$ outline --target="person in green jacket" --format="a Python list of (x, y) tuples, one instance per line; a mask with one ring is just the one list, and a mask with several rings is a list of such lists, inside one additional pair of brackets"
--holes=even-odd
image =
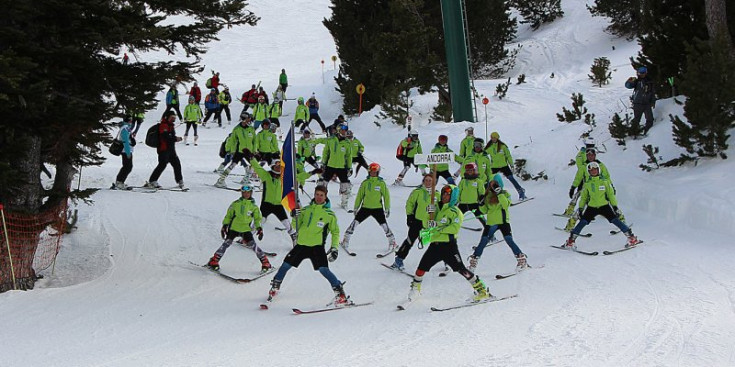
[(252, 113), (254, 121), (254, 128), (257, 130), (261, 125), (263, 121), (269, 117), (269, 106), (266, 101), (264, 96), (258, 96), (258, 104), (253, 105), (253, 109)]
[(479, 210), (485, 217), (486, 224), (483, 231), (480, 242), (475, 248), (474, 252), (469, 258), (469, 269), (474, 272), (485, 248), (490, 241), (496, 231), (500, 230), (506, 242), (513, 252), (517, 260), (516, 270), (520, 271), (527, 268), (527, 258), (514, 241), (511, 230), (509, 208), (511, 203), (510, 194), (503, 189), (502, 179), (498, 173), (490, 181), (488, 187), (488, 192), (483, 201)]
[(414, 189), (409, 196), (405, 203), (406, 223), (408, 227), (408, 233), (406, 238), (396, 252), (395, 260), (391, 267), (400, 270), (404, 270), (404, 262), (413, 245), (418, 238), (422, 229), (426, 228), (430, 217), (430, 213), (435, 212), (435, 206), (432, 206), (432, 196), (434, 196), (434, 203), (438, 202), (439, 198), (436, 192), (432, 192), (432, 187), (434, 184), (434, 178), (432, 174), (425, 174), (422, 181), (422, 185)]
[(222, 92), (219, 93), (218, 97), (220, 104), (220, 117), (223, 110), (225, 113), (229, 124), (231, 124), (231, 113), (228, 105), (232, 102), (232, 98), (229, 89), (229, 87), (225, 86)]
[(626, 248), (636, 246), (639, 242), (629, 227), (619, 218), (620, 214), (616, 197), (610, 180), (600, 174), (600, 164), (596, 162), (591, 162), (586, 165), (589, 177), (584, 183), (581, 193), (578, 212), (579, 222), (572, 230), (569, 237), (563, 246), (569, 249), (576, 250), (575, 240), (581, 232), (583, 228), (593, 220), (596, 216), (601, 215), (605, 217), (609, 222), (619, 228), (627, 237)]
[(280, 149), (278, 145), (278, 141), (276, 135), (271, 130), (271, 122), (269, 119), (265, 119), (262, 124), (262, 130), (256, 134), (255, 141), (255, 151), (259, 161), (270, 165), (274, 162), (280, 160)]
[(429, 222), (429, 227), (432, 232), (430, 244), (420, 261), (411, 284), (408, 300), (413, 301), (420, 295), (423, 276), (436, 264), (443, 260), (455, 272), (457, 272), (470, 282), (475, 292), (473, 299), (476, 303), (493, 297), (482, 280), (464, 265), (458, 247), (457, 241), (462, 221), (462, 213), (456, 206), (460, 190), (454, 185), (445, 185), (440, 192), (440, 200), (435, 220)]
[(308, 163), (315, 168), (321, 168), (321, 166), (317, 160), (316, 155), (316, 146), (320, 144), (327, 144), (327, 138), (315, 138), (310, 129), (307, 129), (302, 132), (302, 138), (298, 141), (297, 146), (297, 156), (301, 157)]
[[(327, 190), (325, 186), (317, 185), (314, 192), (314, 197), (310, 204), (302, 209), (298, 207), (294, 209), (293, 218), (294, 225), (298, 230), (296, 245), (286, 256), (281, 266), (271, 282), (271, 287), (267, 301), (271, 302), (278, 293), (287, 272), (293, 267), (298, 267), (304, 259), (310, 259), (314, 270), (320, 272), (329, 282), (335, 294), (333, 302), (335, 307), (343, 307), (351, 304), (352, 302), (344, 291), (342, 283), (328, 267), (328, 263), (336, 260), (338, 256), (339, 227), (337, 217), (330, 208), (327, 199)], [(331, 245), (326, 253), (324, 247), (328, 235), (331, 235)]]
[[(490, 159), (484, 149), (485, 144), (483, 139), (479, 138), (474, 138), (473, 149), (467, 153), (462, 161), (462, 165), (458, 171), (461, 175), (464, 175), (464, 168), (470, 163), (475, 163), (477, 168), (478, 175), (484, 180), (487, 181), (492, 175)], [(460, 176), (452, 176), (456, 179)]]
[(491, 140), (485, 148), (485, 151), (490, 155), (491, 161), (492, 174), (500, 172), (512, 183), (519, 195), (519, 200), (523, 201), (527, 199), (525, 191), (516, 180), (512, 172), (512, 167), (514, 163), (510, 152), (506, 144), (499, 139), (499, 132), (491, 132)]
[(459, 202), (458, 207), (462, 213), (472, 212), (482, 225), (485, 226), (485, 222), (479, 210), (479, 203), (484, 199), (486, 192), (485, 188), (486, 184), (486, 178), (478, 175), (476, 163), (472, 162), (465, 164), (464, 175), (458, 186), (459, 190)]
[(418, 132), (410, 131), (406, 139), (402, 140), (400, 143), (396, 158), (403, 162), (404, 167), (392, 185), (406, 186), (403, 183), (403, 179), (406, 173), (411, 166), (411, 165), (415, 166), (417, 171), (421, 169), (422, 176), (426, 174), (425, 166), (421, 165), (416, 165), (414, 162), (414, 158), (416, 154), (423, 154)]
[(201, 122), (203, 114), (199, 105), (195, 102), (195, 98), (191, 95), (188, 100), (188, 103), (184, 110), (184, 121), (186, 124), (186, 128), (184, 136), (184, 141), (185, 145), (189, 146), (188, 139), (188, 134), (191, 127), (193, 126), (194, 138), (194, 145), (197, 146), (198, 136), (197, 127)]
[(279, 76), (279, 85), (283, 91), (285, 93), (288, 86), (288, 78), (284, 68), (282, 71), (280, 75)]
[(305, 123), (310, 120), (310, 113), (308, 107), (304, 103), (304, 98), (300, 96), (297, 100), (297, 106), (294, 115), (294, 125), (297, 129), (301, 126), (300, 130), (303, 135), (304, 130), (308, 127)]
[(326, 166), (321, 180), (320, 184), (326, 186), (333, 176), (337, 176), (340, 182), (340, 187), (339, 191), (341, 199), (340, 205), (343, 209), (347, 207), (347, 202), (351, 193), (352, 186), (349, 179), (352, 173), (352, 144), (347, 138), (347, 128), (344, 124), (336, 136), (330, 137), (325, 145), (322, 156), (322, 163)]
[(291, 222), (289, 220), (286, 212), (281, 202), (282, 198), (281, 164), (277, 162), (270, 166), (270, 171), (266, 171), (251, 154), (246, 153), (246, 158), (262, 183), (263, 193), (260, 206), (263, 222), (271, 214), (275, 215), (284, 226), (287, 232), (291, 237), (294, 242), (296, 238), (296, 230), (292, 228)]
[(232, 159), (226, 169), (224, 169), (226, 163), (221, 164), (217, 171), (222, 170), (219, 178), (215, 185), (216, 187), (225, 188), (227, 187), (225, 180), (232, 170), (236, 167), (238, 163), (242, 163), (246, 170), (246, 175), (243, 180), (243, 184), (247, 182), (248, 177), (251, 173), (243, 159), (246, 153), (251, 155), (255, 150), (255, 129), (250, 125), (252, 121), (252, 116), (246, 112), (241, 115), (242, 121), (234, 128), (232, 133), (226, 141), (225, 146), (226, 153), (232, 155)]
[(355, 170), (355, 177), (357, 177), (358, 172), (361, 167), (368, 168), (368, 165), (363, 155), (364, 150), (364, 146), (359, 139), (355, 138), (352, 130), (347, 130), (347, 138), (352, 144), (352, 157), (353, 163), (357, 163), (357, 167)]
[[(431, 151), (431, 153), (441, 153), (454, 152), (448, 146), (448, 139), (447, 135), (440, 135), (437, 142), (434, 147)], [(455, 180), (453, 179), (452, 175), (449, 171), (449, 165), (450, 164), (446, 163), (436, 165), (437, 175), (444, 178), (448, 184), (455, 184)], [(457, 156), (455, 154), (455, 160), (457, 160)]]
[[(600, 177), (605, 178), (610, 181), (614, 191), (615, 189), (608, 170), (604, 164), (597, 159), (597, 150), (594, 148), (587, 148), (585, 152), (586, 159), (581, 164), (577, 163), (578, 169), (569, 192), (571, 201), (570, 200), (571, 211), (568, 206), (564, 213), (569, 212), (570, 216), (564, 229), (568, 232), (576, 225), (578, 218), (573, 215), (574, 207), (576, 204), (575, 196), (579, 197), (584, 184), (590, 177), (587, 169), (587, 165), (592, 162), (596, 162), (600, 168)], [(624, 222), (624, 216), (620, 212), (620, 219)], [(576, 193), (573, 191), (577, 190)]]
[[(577, 174), (586, 171), (587, 157), (587, 149), (594, 149), (596, 153), (595, 140), (590, 137), (585, 140), (585, 145), (579, 150), (574, 159), (574, 162), (577, 168)], [(573, 184), (569, 191), (570, 203), (564, 212), (564, 216), (571, 217), (576, 206), (580, 193), (579, 189)], [(602, 173), (605, 174), (606, 168), (601, 165)], [(576, 180), (576, 174), (575, 176), (575, 182)]]
[(216, 271), (220, 269), (219, 262), (236, 237), (241, 237), (247, 248), (252, 248), (261, 263), (261, 272), (268, 272), (272, 267), (268, 260), (266, 255), (256, 243), (252, 231), (254, 227), (259, 241), (263, 239), (264, 234), (261, 225), (261, 212), (255, 204), (252, 197), (253, 189), (250, 185), (245, 185), (240, 188), (241, 194), (241, 198), (231, 203), (222, 222), (221, 235), (224, 241), (208, 262), (208, 267)]
[(354, 206), (355, 217), (345, 232), (340, 245), (349, 253), (349, 244), (350, 238), (357, 226), (369, 217), (373, 217), (378, 223), (384, 231), (388, 240), (388, 247), (389, 252), (395, 251), (397, 247), (395, 238), (388, 225), (386, 220), (390, 215), (390, 194), (384, 180), (379, 175), (381, 166), (377, 163), (371, 163), (368, 168), (368, 178), (362, 182), (355, 199)]
[(468, 154), (472, 153), (474, 145), (475, 138), (474, 133), (474, 127), (467, 127), (465, 130), (466, 134), (465, 139), (464, 137), (460, 144), (459, 154), (455, 156), (455, 161), (460, 164), (460, 168), (454, 173), (453, 177), (455, 180), (460, 176), (463, 162)]

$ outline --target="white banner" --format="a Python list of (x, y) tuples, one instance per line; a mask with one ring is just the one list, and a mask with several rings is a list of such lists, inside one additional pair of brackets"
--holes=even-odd
[(414, 158), (414, 164), (441, 164), (450, 163), (454, 161), (454, 152), (447, 152), (445, 153), (416, 154)]

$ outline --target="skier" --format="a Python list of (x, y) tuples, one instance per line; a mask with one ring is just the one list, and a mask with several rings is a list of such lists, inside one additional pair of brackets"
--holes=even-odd
[(251, 105), (255, 105), (257, 102), (258, 94), (255, 83), (251, 87), (251, 89), (243, 93), (240, 100), (244, 105), (243, 111), (241, 113), (247, 112)]
[(220, 120), (222, 111), (224, 111), (226, 115), (229, 124), (231, 124), (231, 113), (229, 108), (229, 104), (233, 101), (231, 95), (229, 91), (229, 87), (225, 86), (222, 92), (219, 94), (218, 99), (220, 103)]
[(422, 149), (418, 132), (412, 131), (408, 133), (407, 138), (401, 141), (397, 153), (396, 158), (402, 161), (404, 166), (399, 175), (394, 182), (393, 185), (405, 186), (403, 183), (403, 179), (409, 168), (413, 165), (416, 167), (416, 170), (421, 169), (421, 175), (427, 174), (423, 165), (419, 166), (414, 163), (414, 158), (416, 154), (422, 154)]
[(264, 96), (258, 96), (258, 103), (254, 105), (252, 113), (254, 120), (254, 128), (257, 130), (260, 126), (264, 120), (266, 120), (269, 116), (269, 106)]
[(467, 152), (462, 161), (461, 167), (453, 177), (455, 180), (459, 177), (457, 173), (464, 175), (464, 168), (470, 163), (475, 163), (477, 171), (479, 177), (486, 181), (492, 176), (491, 165), (490, 159), (484, 149), (485, 144), (483, 139), (479, 138), (475, 138), (473, 142), (473, 146), (472, 150)]
[(220, 104), (218, 95), (215, 88), (211, 88), (209, 94), (205, 98), (205, 104), (206, 114), (203, 121), (203, 126), (205, 126), (210, 117), (214, 114), (214, 120), (216, 120), (219, 127), (221, 127), (221, 123)]
[(166, 108), (164, 114), (169, 111), (173, 109), (180, 120), (182, 120), (182, 116), (180, 111), (179, 104), (178, 92), (176, 89), (175, 85), (171, 85), (166, 95)]
[(121, 155), (122, 161), (122, 166), (117, 175), (116, 180), (113, 186), (113, 189), (124, 190), (129, 189), (129, 186), (125, 185), (125, 181), (132, 170), (133, 166), (133, 148), (135, 144), (135, 139), (132, 134), (132, 132), (134, 123), (131, 115), (127, 115), (122, 119), (119, 138), (123, 145), (123, 151)]
[[(586, 166), (592, 162), (596, 162), (600, 168), (600, 176), (610, 181), (611, 185), (613, 188), (611, 177), (608, 170), (604, 164), (596, 158), (597, 149), (593, 148), (586, 148), (585, 154), (586, 160), (581, 164), (577, 161), (577, 171), (571, 187), (570, 188), (569, 195), (570, 199), (574, 199), (575, 196), (579, 197), (579, 193), (583, 187), (584, 183), (588, 180), (590, 176)], [(575, 215), (572, 215), (565, 226), (565, 231), (569, 232), (576, 224), (579, 218)], [(570, 202), (570, 207), (576, 203)], [(620, 220), (624, 220), (623, 216)], [(575, 195), (575, 189), (577, 192)]]
[(496, 231), (500, 230), (506, 242), (513, 252), (517, 260), (516, 270), (520, 271), (527, 268), (527, 258), (514, 241), (512, 234), (510, 222), (509, 208), (511, 202), (509, 193), (503, 189), (502, 179), (498, 173), (490, 181), (488, 185), (488, 192), (483, 200), (479, 210), (484, 215), (486, 224), (483, 231), (480, 242), (475, 248), (474, 252), (469, 258), (469, 270), (474, 272), (485, 248), (490, 241)]
[(197, 126), (201, 123), (203, 115), (200, 106), (194, 102), (196, 102), (194, 96), (190, 96), (188, 102), (189, 102), (184, 111), (184, 121), (186, 125), (186, 128), (184, 136), (184, 141), (185, 145), (189, 145), (188, 140), (187, 142), (189, 130), (193, 127), (194, 135), (194, 145), (197, 146), (198, 137)]
[(309, 99), (306, 104), (309, 110), (308, 118), (305, 123), (306, 128), (312, 120), (316, 120), (322, 129), (322, 133), (326, 134), (326, 127), (323, 122), (319, 114), (319, 103), (316, 99), (315, 94), (312, 93), (311, 97)]
[[(302, 209), (294, 209), (293, 221), (298, 229), (297, 244), (286, 256), (281, 266), (271, 282), (271, 288), (269, 292), (268, 301), (272, 301), (277, 294), (287, 272), (293, 267), (298, 267), (304, 259), (310, 259), (314, 270), (319, 271), (329, 282), (335, 294), (333, 302), (335, 307), (343, 307), (353, 303), (345, 293), (341, 282), (328, 267), (328, 263), (336, 260), (338, 256), (339, 227), (336, 215), (329, 207), (327, 199), (327, 190), (325, 186), (317, 185), (314, 192), (314, 197), (311, 203)], [(331, 245), (328, 251), (324, 251), (324, 245), (328, 234), (331, 234)]]
[(279, 85), (282, 89), (284, 93), (285, 93), (288, 86), (288, 80), (287, 75), (285, 71), (285, 69), (282, 69), (281, 73), (279, 76)]
[(625, 83), (626, 89), (633, 89), (633, 94), (631, 98), (633, 106), (634, 117), (631, 121), (631, 126), (639, 127), (642, 115), (645, 115), (646, 122), (643, 131), (643, 135), (646, 135), (652, 126), (654, 118), (652, 110), (655, 106), (656, 99), (655, 92), (655, 87), (653, 82), (648, 76), (647, 67), (638, 68), (636, 77), (630, 77)]
[(354, 206), (355, 217), (345, 232), (340, 245), (349, 252), (349, 244), (350, 238), (354, 231), (355, 227), (369, 217), (373, 217), (378, 223), (384, 231), (388, 240), (388, 251), (395, 251), (397, 247), (395, 237), (391, 231), (386, 221), (390, 214), (390, 195), (387, 186), (384, 181), (379, 175), (381, 166), (377, 163), (371, 163), (368, 168), (368, 178), (362, 182), (355, 199)]
[(261, 201), (260, 208), (264, 222), (270, 214), (274, 214), (284, 226), (287, 232), (291, 237), (292, 241), (296, 241), (296, 232), (292, 227), (291, 223), (288, 219), (286, 211), (281, 203), (282, 197), (281, 165), (279, 161), (270, 166), (270, 171), (267, 171), (258, 164), (257, 160), (247, 153), (246, 158), (249, 162), (251, 166), (262, 182), (263, 194)]
[(345, 125), (347, 124), (344, 115), (340, 114), (333, 122), (333, 124), (327, 127), (327, 135), (328, 137), (333, 135), (336, 134), (340, 126), (344, 124)]
[(231, 203), (223, 220), (223, 225), (221, 229), (221, 236), (225, 240), (210, 259), (207, 266), (215, 271), (219, 270), (219, 262), (236, 237), (241, 237), (246, 247), (253, 249), (257, 257), (261, 263), (261, 273), (267, 273), (272, 267), (266, 255), (256, 243), (252, 231), (254, 227), (259, 242), (263, 239), (264, 234), (261, 225), (261, 212), (255, 204), (252, 197), (253, 189), (250, 185), (243, 185), (240, 190), (241, 192), (241, 198)]
[(455, 180), (460, 176), (460, 172), (462, 168), (462, 165), (467, 155), (471, 154), (473, 150), (475, 138), (474, 133), (474, 127), (467, 127), (465, 130), (466, 134), (465, 138), (461, 141), (460, 146), (459, 154), (455, 157), (455, 161), (460, 164), (460, 168), (454, 173), (453, 178)]
[(166, 111), (158, 127), (159, 139), (158, 137), (159, 144), (157, 148), (158, 158), (158, 164), (153, 171), (148, 181), (144, 186), (148, 188), (161, 188), (157, 181), (166, 166), (170, 163), (174, 170), (174, 174), (176, 182), (179, 188), (185, 189), (180, 161), (175, 149), (175, 143), (182, 141), (183, 137), (176, 137), (174, 122), (176, 119), (175, 111)]
[(260, 86), (258, 92), (258, 98), (263, 97), (265, 104), (268, 105), (270, 104), (268, 95), (264, 89), (264, 87)]
[(403, 263), (414, 243), (419, 237), (421, 230), (428, 227), (428, 223), (431, 213), (435, 212), (435, 207), (431, 203), (433, 194), (436, 203), (439, 199), (437, 193), (432, 191), (434, 183), (434, 177), (430, 174), (425, 174), (422, 181), (422, 185), (413, 190), (409, 196), (405, 204), (406, 224), (408, 227), (408, 233), (406, 238), (396, 252), (395, 260), (391, 267), (400, 270), (404, 270), (404, 263)]
[(211, 78), (211, 85), (206, 87), (209, 87), (214, 89), (218, 92), (219, 91), (218, 88), (220, 84), (220, 76), (219, 78), (220, 73), (213, 70), (211, 70), (213, 76)]
[(363, 155), (364, 150), (364, 146), (359, 139), (354, 138), (354, 134), (352, 130), (347, 130), (347, 138), (352, 144), (352, 157), (353, 163), (357, 163), (357, 167), (355, 170), (355, 176), (356, 178), (360, 168), (363, 167), (367, 169), (369, 167)]
[(575, 240), (581, 232), (583, 228), (593, 220), (596, 216), (601, 215), (605, 217), (609, 222), (619, 228), (627, 237), (626, 248), (636, 246), (639, 242), (629, 227), (619, 218), (621, 214), (617, 206), (617, 202), (611, 182), (608, 178), (600, 175), (600, 164), (596, 162), (591, 162), (587, 164), (587, 170), (589, 174), (589, 178), (584, 182), (580, 198), (578, 214), (580, 219), (579, 223), (573, 228), (568, 239), (563, 246), (569, 249), (576, 249)]
[(275, 91), (273, 93), (273, 103), (276, 104), (282, 109), (283, 102), (284, 102), (286, 98), (285, 93), (282, 86), (280, 84)]
[[(449, 163), (436, 164), (436, 175), (444, 178), (448, 184), (454, 185), (455, 181), (449, 171)], [(440, 135), (437, 142), (434, 147), (431, 151), (431, 153), (442, 153), (453, 152), (447, 145), (448, 141), (448, 137), (445, 135)], [(455, 160), (458, 158), (455, 156)]]
[(195, 103), (199, 104), (201, 101), (201, 97), (202, 97), (200, 88), (198, 86), (197, 81), (193, 82), (193, 85), (189, 92), (189, 95), (195, 99)]
[(468, 212), (472, 212), (482, 225), (484, 227), (486, 224), (479, 210), (479, 203), (482, 202), (486, 194), (485, 185), (486, 187), (486, 178), (478, 176), (477, 167), (476, 163), (470, 162), (465, 165), (464, 174), (458, 185), (459, 192), (458, 209), (464, 214)]
[(314, 138), (312, 133), (310, 129), (305, 129), (302, 134), (302, 138), (298, 141), (297, 148), (297, 155), (304, 159), (308, 163), (315, 168), (319, 168), (321, 167), (316, 158), (316, 146), (319, 144), (327, 144), (327, 138)]
[(227, 168), (225, 169), (226, 163), (222, 163), (216, 171), (222, 171), (219, 178), (215, 185), (216, 187), (225, 188), (227, 187), (225, 180), (238, 163), (242, 163), (246, 170), (246, 174), (243, 180), (243, 184), (248, 181), (248, 174), (250, 173), (246, 164), (243, 160), (246, 154), (252, 154), (255, 150), (255, 131), (251, 125), (252, 117), (249, 113), (245, 112), (242, 121), (233, 130), (225, 145), (226, 152), (232, 155), (232, 159)]
[[(512, 183), (519, 195), (519, 200), (523, 201), (527, 199), (525, 191), (516, 180), (512, 172), (513, 160), (507, 145), (499, 139), (499, 132), (491, 132), (491, 140), (485, 148), (485, 152), (489, 154), (491, 162), (491, 173), (493, 174), (500, 172)], [(490, 175), (488, 175), (489, 180)]]
[(415, 301), (421, 292), (421, 284), (424, 274), (440, 261), (444, 261), (455, 272), (460, 273), (472, 286), (475, 292), (473, 301), (478, 302), (493, 297), (483, 281), (463, 264), (458, 248), (457, 238), (462, 222), (462, 213), (456, 206), (459, 194), (458, 188), (454, 185), (445, 185), (441, 190), (439, 205), (435, 220), (427, 223), (432, 232), (431, 243), (421, 259), (414, 276), (409, 294), (409, 301)]
[(280, 151), (276, 135), (270, 130), (271, 124), (270, 120), (266, 118), (262, 123), (262, 130), (256, 134), (255, 141), (255, 150), (259, 161), (264, 162), (270, 165), (274, 162), (280, 160)]
[[(577, 173), (586, 171), (587, 158), (586, 154), (588, 149), (595, 149), (596, 152), (595, 142), (593, 138), (589, 137), (585, 140), (584, 144), (576, 155), (574, 159), (575, 164), (577, 168)], [(565, 216), (570, 217), (573, 215), (579, 196), (579, 190), (574, 187), (574, 184), (571, 189), (569, 194), (570, 202), (568, 206), (565, 210), (563, 214)], [(601, 165), (604, 172), (607, 169)], [(569, 230), (574, 226), (572, 225)]]
[(297, 100), (297, 106), (294, 115), (294, 126), (301, 129), (300, 130), (302, 134), (309, 127), (306, 123), (310, 117), (309, 110), (304, 103), (304, 98), (300, 96)]
[(280, 128), (280, 123), (279, 119), (282, 115), (282, 100), (280, 104), (274, 100), (274, 101), (269, 107), (268, 112), (269, 118), (272, 124), (273, 124), (277, 127)]
[(339, 191), (341, 198), (340, 206), (346, 209), (348, 199), (350, 195), (352, 186), (349, 179), (352, 173), (352, 145), (350, 141), (346, 139), (347, 126), (343, 125), (336, 137), (328, 138), (323, 151), (322, 160), (322, 164), (326, 164), (321, 182), (325, 187), (335, 174), (340, 180), (340, 187)]

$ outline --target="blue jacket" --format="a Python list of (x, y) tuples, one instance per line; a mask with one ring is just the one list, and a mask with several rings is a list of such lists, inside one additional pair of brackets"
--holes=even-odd
[(308, 106), (310, 115), (318, 114), (319, 109), (319, 105), (318, 101), (314, 100), (312, 101), (311, 99), (306, 101), (306, 105)]
[(169, 105), (178, 105), (179, 103), (178, 96), (178, 92), (174, 89), (172, 89), (167, 92), (166, 97), (166, 104)]
[(648, 105), (654, 104), (656, 100), (655, 93), (655, 87), (653, 82), (646, 75), (645, 77), (633, 80), (634, 81), (626, 81), (625, 87), (629, 89), (633, 89), (633, 94), (631, 98), (633, 104)]
[(215, 110), (219, 109), (220, 105), (218, 97), (216, 94), (213, 94), (209, 93), (205, 98), (205, 108), (208, 110)]

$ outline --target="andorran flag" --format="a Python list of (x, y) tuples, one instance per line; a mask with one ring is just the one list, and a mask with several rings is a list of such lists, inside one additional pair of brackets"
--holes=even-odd
[(296, 179), (295, 143), (294, 136), (294, 128), (292, 124), (289, 132), (283, 144), (281, 151), (281, 172), (282, 194), (281, 204), (289, 213), (296, 207), (298, 183)]

